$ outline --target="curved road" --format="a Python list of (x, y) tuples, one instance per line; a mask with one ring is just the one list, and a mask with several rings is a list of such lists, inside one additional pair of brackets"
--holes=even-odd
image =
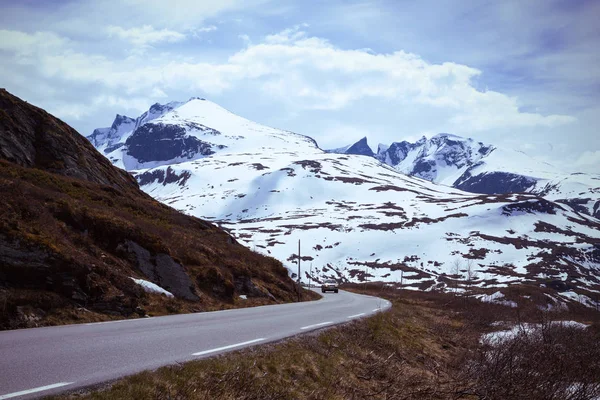
[(0, 332), (0, 400), (11, 398), (22, 399), (39, 397), (80, 388), (166, 365), (210, 356), (250, 346), (273, 341), (358, 318), (389, 308), (391, 303), (382, 299), (341, 291), (337, 294), (325, 294), (323, 300), (220, 311), (98, 323), (6, 331)]

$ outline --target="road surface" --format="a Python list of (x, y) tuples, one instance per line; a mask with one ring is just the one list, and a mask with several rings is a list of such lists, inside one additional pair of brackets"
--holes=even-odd
[(382, 299), (341, 291), (337, 294), (331, 293), (324, 294), (323, 300), (220, 311), (118, 321), (17, 330), (0, 332), (0, 400), (12, 398), (19, 399), (35, 398), (89, 386), (139, 372), (178, 362), (188, 361), (273, 341), (369, 315), (390, 308), (390, 303)]

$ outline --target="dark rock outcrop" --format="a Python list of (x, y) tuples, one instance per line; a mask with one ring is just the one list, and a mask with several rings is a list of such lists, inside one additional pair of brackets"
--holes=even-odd
[(96, 151), (92, 144), (68, 125), (39, 108), (29, 104), (10, 94), (4, 89), (0, 89), (0, 159), (4, 159), (22, 166), (38, 168), (47, 171), (96, 183), (122, 188), (132, 188), (137, 187), (137, 183), (127, 172), (114, 168), (109, 161)]
[(369, 146), (367, 142), (367, 138), (365, 137), (364, 137), (354, 144), (348, 148), (345, 152), (345, 154), (363, 155), (368, 156), (374, 156), (374, 154), (372, 150)]
[(194, 291), (194, 286), (192, 281), (181, 264), (177, 263), (169, 254), (160, 253), (153, 255), (146, 249), (134, 242), (128, 240), (121, 246), (121, 250), (123, 250), (130, 254), (140, 270), (151, 281), (157, 284), (177, 297), (183, 298), (187, 300), (196, 301), (200, 299)]
[[(190, 159), (197, 155), (209, 155), (214, 154), (213, 145), (209, 143), (202, 141), (193, 136), (187, 135), (185, 128), (178, 125), (173, 125), (146, 123), (140, 127), (127, 139), (126, 144), (128, 148), (127, 154), (135, 158), (141, 163), (156, 161), (166, 161), (179, 158), (184, 159)], [(220, 149), (225, 146), (217, 146)]]
[(516, 212), (535, 213), (556, 214), (556, 211), (563, 208), (556, 203), (551, 202), (542, 198), (537, 198), (524, 201), (511, 203), (502, 207), (504, 215), (511, 215)]
[(475, 193), (490, 194), (513, 193), (521, 193), (525, 192), (535, 184), (537, 180), (521, 175), (503, 172), (492, 172), (480, 174), (472, 176), (468, 169), (453, 186), (461, 190)]
[(378, 151), (377, 157), (379, 160), (392, 166), (398, 165), (400, 163), (405, 159), (407, 155), (413, 148), (417, 147), (420, 142), (413, 144), (406, 141), (400, 142), (395, 142), (390, 145), (387, 149)]
[(185, 186), (187, 180), (191, 177), (191, 173), (188, 171), (183, 171), (178, 175), (171, 167), (167, 167), (166, 173), (164, 169), (156, 169), (151, 171), (147, 171), (134, 176), (137, 179), (140, 186), (144, 186), (156, 182), (165, 185), (173, 183), (176, 183), (180, 186)]

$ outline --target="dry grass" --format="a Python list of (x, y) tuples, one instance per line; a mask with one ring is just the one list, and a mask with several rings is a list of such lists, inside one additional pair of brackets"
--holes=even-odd
[[(482, 362), (490, 348), (480, 344), (481, 335), (492, 330), (493, 321), (517, 319), (514, 310), (506, 307), (457, 298), (446, 294), (405, 291), (383, 293), (394, 304), (390, 311), (362, 320), (309, 335), (300, 336), (280, 343), (232, 353), (215, 358), (167, 367), (126, 378), (98, 391), (81, 394), (71, 394), (65, 398), (104, 399), (390, 399), (485, 399), (520, 398), (543, 399), (537, 392), (527, 392), (528, 396), (503, 397), (484, 388), (508, 376)], [(572, 381), (579, 371), (597, 367), (599, 361), (585, 358), (581, 352), (571, 351), (572, 357), (564, 362), (573, 370), (566, 381)], [(585, 345), (577, 345), (578, 340), (567, 341), (563, 335), (558, 341), (572, 349), (590, 345), (589, 339), (600, 339), (598, 331), (587, 329)], [(524, 355), (537, 348), (538, 344), (531, 344), (520, 349)], [(369, 293), (376, 294), (380, 292), (366, 288)], [(528, 370), (533, 371), (536, 364), (530, 364)], [(577, 366), (576, 361), (589, 363)], [(484, 370), (485, 374), (472, 374)], [(528, 359), (534, 362), (539, 356)]]
[[(205, 221), (185, 215), (154, 200), (136, 188), (117, 190), (111, 187), (62, 176), (33, 168), (24, 168), (0, 159), (0, 191), (2, 195), (0, 211), (0, 329), (40, 326), (53, 324), (86, 321), (91, 318), (137, 317), (149, 312), (155, 315), (292, 301), (296, 298), (294, 285), (280, 261), (252, 251), (239, 244), (225, 232)], [(183, 265), (193, 284), (193, 290), (200, 296), (200, 301), (166, 300), (161, 296), (146, 294), (129, 277), (143, 277), (132, 259), (119, 246), (126, 241), (133, 241), (153, 254), (165, 253)], [(238, 295), (243, 294), (238, 282), (251, 282), (255, 298), (241, 303)]]

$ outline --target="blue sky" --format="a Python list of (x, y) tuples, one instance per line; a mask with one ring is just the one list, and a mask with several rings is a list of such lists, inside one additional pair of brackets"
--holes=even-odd
[(339, 147), (367, 136), (371, 146), (448, 132), (501, 146), (516, 148), (571, 171), (600, 171), (600, 49), (600, 2), (572, 0), (482, 1), (332, 1), (152, 0), (94, 1), (0, 1), (0, 86), (60, 117), (86, 135), (97, 127), (110, 125), (116, 113), (137, 116), (154, 103), (203, 96), (249, 119), (314, 137), (323, 148)]

